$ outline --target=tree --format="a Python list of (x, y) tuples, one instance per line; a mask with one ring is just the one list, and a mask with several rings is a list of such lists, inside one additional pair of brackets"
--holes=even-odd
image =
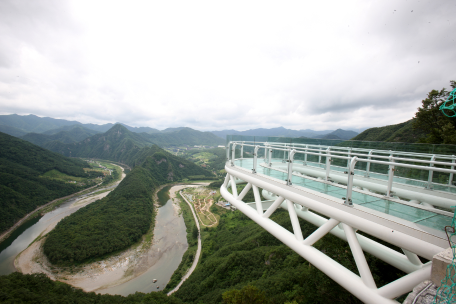
[(222, 295), (223, 299), (223, 303), (230, 304), (260, 304), (267, 303), (266, 297), (264, 293), (254, 286), (248, 285), (239, 290), (234, 289), (226, 292)]
[[(450, 92), (443, 88), (441, 91), (433, 90), (429, 92), (426, 99), (422, 100), (422, 106), (418, 108), (418, 110), (415, 115), (415, 119), (413, 125), (414, 129), (423, 131), (427, 134), (425, 138), (420, 141), (422, 142), (436, 144), (456, 144), (456, 117), (446, 117), (439, 108), (448, 98)], [(456, 88), (456, 81), (453, 80), (449, 82), (453, 90)]]

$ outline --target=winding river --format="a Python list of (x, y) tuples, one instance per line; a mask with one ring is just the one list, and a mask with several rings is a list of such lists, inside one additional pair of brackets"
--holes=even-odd
[[(94, 289), (88, 288), (82, 284), (78, 286), (87, 291), (95, 291), (99, 293), (117, 294), (126, 296), (137, 291), (145, 293), (164, 289), (164, 288), (181, 261), (183, 255), (188, 247), (186, 236), (186, 227), (178, 205), (171, 198), (164, 206), (158, 209), (155, 225), (153, 242), (149, 250), (140, 256), (135, 266), (134, 272), (140, 275), (127, 278), (127, 271), (122, 275), (123, 279), (107, 285), (115, 287), (107, 288), (103, 287)], [(16, 233), (2, 243), (4, 248), (0, 247), (0, 276), (16, 271), (14, 264), (15, 259), (21, 252), (30, 250), (29, 245), (44, 232), (46, 233), (51, 229), (63, 218), (69, 215), (95, 200), (98, 196), (94, 197), (93, 192), (68, 200), (53, 211), (46, 214), (42, 218), (28, 221), (18, 228)], [(89, 279), (97, 280), (98, 276), (93, 276)], [(110, 192), (104, 192), (101, 196), (106, 196)], [(111, 276), (108, 270), (105, 276)], [(123, 284), (115, 286), (118, 282)], [(153, 283), (154, 278), (158, 281)]]

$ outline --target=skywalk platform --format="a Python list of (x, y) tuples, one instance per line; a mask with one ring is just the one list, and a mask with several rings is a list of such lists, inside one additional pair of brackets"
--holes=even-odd
[[(396, 298), (409, 292), (420, 283), (431, 278), (434, 257), (449, 247), (446, 233), (451, 227), (456, 199), (456, 187), (454, 181), (456, 162), (456, 156), (445, 147), (432, 147), (432, 154), (421, 153), (426, 146), (408, 147), (402, 151), (384, 150), (337, 146), (325, 146), (291, 142), (282, 143), (277, 139), (266, 141), (229, 141), (227, 147), (226, 178), (219, 191), (227, 201), (332, 279), (365, 303), (397, 303)], [(358, 272), (354, 272), (313, 246), (328, 233), (346, 241), (350, 247)], [(368, 253), (404, 272), (405, 275), (383, 286), (377, 286), (364, 253)], [(285, 209), (289, 214), (293, 230), (280, 226), (270, 218), (277, 208)], [(316, 226), (316, 230), (311, 233), (302, 231), (299, 218)], [(252, 189), (255, 202), (245, 201), (246, 194)], [(239, 194), (236, 184), (244, 184)], [(392, 246), (387, 246), (375, 238), (382, 240)]]
[[(421, 239), (425, 239), (434, 244), (440, 247), (445, 248), (448, 244), (444, 228), (451, 224), (453, 213), (428, 207), (396, 198), (374, 193), (367, 189), (353, 188), (352, 199), (354, 206), (352, 212), (361, 211), (364, 217), (370, 215), (372, 220), (392, 228), (412, 235)], [(299, 169), (296, 165), (292, 168), (298, 172), (292, 174), (292, 185), (285, 187), (291, 187), (304, 192), (313, 197), (316, 197), (323, 203), (328, 200), (342, 204), (347, 192), (347, 188), (345, 185), (332, 182), (309, 176), (303, 176), (299, 174)], [(281, 159), (274, 159), (270, 168), (266, 163), (260, 163), (256, 170), (259, 177), (276, 181), (284, 184), (287, 177), (287, 173), (284, 169), (286, 168)], [(246, 173), (250, 173), (253, 167), (253, 159), (238, 159), (234, 161), (235, 167), (246, 169)], [(456, 194), (448, 193), (444, 192), (446, 198), (453, 196), (456, 205)], [(424, 191), (419, 186), (407, 185), (409, 187), (416, 187), (415, 191)], [(435, 190), (430, 192), (440, 195), (442, 194)], [(370, 181), (375, 183), (375, 178)], [(312, 170), (318, 167), (312, 166)]]

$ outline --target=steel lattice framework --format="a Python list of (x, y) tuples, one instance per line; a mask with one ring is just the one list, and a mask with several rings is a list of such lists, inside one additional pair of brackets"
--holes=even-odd
[[(276, 143), (260, 143), (230, 142), (227, 149), (226, 177), (220, 190), (223, 197), (234, 206), (362, 301), (366, 303), (396, 303), (395, 298), (408, 292), (421, 282), (430, 277), (432, 262), (421, 263), (419, 256), (431, 261), (434, 255), (444, 250), (448, 245), (443, 232), (436, 228), (436, 223), (429, 224), (431, 218), (436, 222), (451, 220), (453, 213), (435, 209), (434, 205), (453, 206), (456, 195), (453, 190), (454, 156), (428, 155), (388, 151), (368, 151), (344, 150), (339, 147), (302, 147)], [(360, 275), (356, 274), (312, 246), (328, 232), (348, 242)], [(447, 175), (450, 182), (444, 187), (451, 188), (448, 192), (435, 190), (432, 176), (419, 187), (394, 181), (394, 173), (397, 167), (406, 167), (418, 170), (427, 170), (431, 176), (435, 170)], [(377, 287), (363, 252), (368, 253), (405, 272), (405, 276), (384, 286)], [(385, 212), (371, 209), (357, 203), (356, 198), (360, 194), (396, 208), (413, 208), (422, 218), (414, 222)], [(288, 211), (293, 229), (292, 233), (269, 218), (279, 207)], [(305, 187), (306, 180), (324, 187), (335, 187), (334, 193), (344, 192), (344, 197), (337, 197)], [(388, 166), (387, 175), (381, 178), (369, 178), (369, 165), (374, 163)], [(312, 234), (304, 237), (299, 223), (298, 216), (318, 227)], [(402, 253), (389, 248), (369, 238), (359, 234), (357, 230), (385, 241), (402, 249)], [(345, 172), (330, 165), (334, 157), (348, 161)], [(308, 161), (308, 155), (325, 159), (325, 164), (317, 166)], [(256, 202), (243, 202), (244, 197), (252, 188)], [(369, 163), (361, 173), (354, 168), (357, 162)], [(244, 147), (251, 147), (253, 158), (244, 158)], [(258, 150), (264, 149), (264, 163), (258, 165)], [(272, 157), (275, 152), (284, 153), (281, 159)], [(236, 184), (246, 184), (239, 194)], [(293, 158), (302, 153), (302, 164)], [(265, 200), (261, 198), (259, 187), (263, 189), (261, 193)]]

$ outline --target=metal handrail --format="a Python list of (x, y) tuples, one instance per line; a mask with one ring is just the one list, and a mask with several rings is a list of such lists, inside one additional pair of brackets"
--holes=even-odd
[[(391, 196), (393, 185), (395, 167), (402, 167), (421, 170), (425, 170), (429, 171), (429, 176), (426, 188), (431, 189), (432, 179), (434, 171), (446, 173), (450, 173), (450, 179), (449, 183), (451, 186), (452, 178), (456, 172), (455, 167), (456, 163), (453, 155), (451, 163), (435, 161), (437, 155), (427, 155), (432, 157), (429, 161), (425, 160), (394, 157), (395, 151), (388, 151), (389, 156), (381, 156), (372, 154), (372, 150), (367, 154), (363, 154), (353, 153), (352, 150), (347, 151), (348, 156), (335, 155), (332, 153), (344, 154), (339, 151), (333, 151), (329, 146), (324, 153), (319, 149), (314, 149), (306, 147), (304, 150), (290, 147), (285, 148), (277, 147), (277, 143), (273, 145), (268, 144), (264, 145), (265, 151), (265, 160), (271, 167), (272, 151), (281, 151), (288, 152), (287, 167), (287, 185), (292, 185), (291, 178), (293, 170), (293, 162), (295, 154), (304, 154), (305, 158), (304, 162), (307, 163), (307, 155), (319, 156), (319, 164), (322, 156), (326, 157), (326, 163), (325, 167), (326, 175), (326, 180), (329, 180), (329, 175), (332, 158), (342, 159), (347, 160), (348, 165), (347, 178), (347, 194), (345, 200), (345, 204), (349, 206), (353, 205), (351, 200), (352, 194), (353, 180), (355, 167), (357, 162), (364, 162), (368, 164), (379, 164), (388, 166), (388, 176), (386, 196)], [(252, 173), (256, 173), (257, 165), (257, 151), (262, 147), (259, 145), (253, 145), (243, 142), (230, 142), (227, 147), (227, 156), (229, 156), (229, 150), (232, 145), (232, 151), (231, 165), (234, 166), (235, 154), (236, 145), (241, 145), (241, 158), (243, 158), (243, 146), (249, 146), (254, 147), (254, 159)], [(395, 161), (415, 162), (430, 164), (426, 166), (404, 163), (399, 163)], [(436, 165), (449, 166), (451, 169), (435, 167)], [(373, 158), (388, 159), (388, 161), (371, 159)], [(368, 167), (366, 169), (367, 177), (369, 172)], [(360, 158), (357, 156), (364, 156), (369, 158)], [(318, 151), (318, 153), (314, 152), (309, 151)]]

